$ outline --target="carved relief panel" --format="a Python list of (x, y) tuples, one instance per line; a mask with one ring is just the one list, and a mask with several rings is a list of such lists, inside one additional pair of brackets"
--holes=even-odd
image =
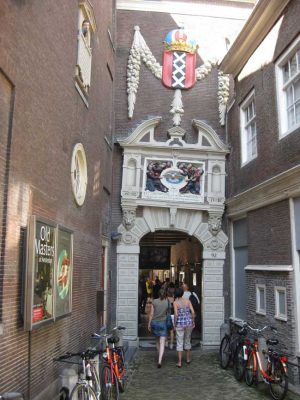
[(151, 199), (158, 199), (175, 200), (178, 202), (183, 201), (204, 202), (204, 191), (205, 163), (201, 161), (195, 161), (175, 159), (160, 159), (146, 158), (144, 163), (143, 172), (143, 183), (142, 198)]

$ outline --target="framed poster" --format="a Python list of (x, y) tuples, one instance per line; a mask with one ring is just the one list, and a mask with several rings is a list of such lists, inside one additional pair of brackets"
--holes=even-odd
[(73, 237), (72, 233), (64, 228), (59, 227), (57, 237), (57, 260), (56, 264), (55, 285), (55, 318), (60, 317), (67, 314), (71, 312), (72, 300), (72, 282), (73, 260)]
[(46, 322), (54, 319), (54, 298), (53, 294), (54, 270), (56, 255), (56, 226), (50, 222), (41, 219), (37, 219), (34, 215), (30, 220), (29, 225), (28, 240), (27, 247), (28, 251), (27, 256), (26, 292), (25, 305), (25, 329), (30, 330)]
[(55, 321), (55, 319), (71, 312), (72, 298), (73, 247), (73, 236), (72, 232), (63, 227), (59, 227), (53, 222), (35, 216), (31, 216), (28, 225), (27, 246), (27, 260), (25, 286), (25, 295), (24, 326), (25, 330), (33, 330), (47, 323)]

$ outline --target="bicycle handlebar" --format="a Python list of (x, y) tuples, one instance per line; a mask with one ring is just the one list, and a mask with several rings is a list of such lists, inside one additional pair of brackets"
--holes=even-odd
[[(63, 355), (53, 359), (53, 361), (62, 361), (70, 359), (72, 357), (79, 356), (83, 359), (88, 358), (92, 358), (96, 356), (100, 352), (97, 350), (91, 349), (87, 349), (87, 350), (83, 352), (73, 353), (67, 352), (67, 353)], [(1, 400), (1, 397), (0, 399)]]
[(275, 333), (277, 333), (277, 329), (275, 327), (268, 325), (267, 325), (260, 329), (258, 328), (253, 328), (250, 324), (246, 322), (244, 326), (247, 328), (248, 328), (252, 331), (258, 335), (265, 331), (265, 330), (269, 329), (273, 331)]

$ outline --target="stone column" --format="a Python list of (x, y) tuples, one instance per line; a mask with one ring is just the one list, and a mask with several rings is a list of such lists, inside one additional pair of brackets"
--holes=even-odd
[(126, 327), (126, 331), (124, 333), (124, 338), (129, 341), (130, 346), (138, 346), (138, 285), (139, 251), (139, 246), (126, 246), (122, 245), (117, 247), (117, 325), (121, 325)]
[(223, 285), (223, 270), (224, 260), (208, 259), (203, 259), (203, 272), (202, 280), (203, 284), (202, 301), (202, 321), (203, 325), (202, 330), (202, 347), (215, 347), (220, 345), (220, 327), (224, 320), (224, 308)]

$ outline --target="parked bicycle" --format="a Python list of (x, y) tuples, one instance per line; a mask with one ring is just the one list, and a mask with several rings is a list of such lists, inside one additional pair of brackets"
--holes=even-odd
[(120, 341), (119, 336), (116, 336), (117, 331), (121, 331), (127, 328), (119, 326), (112, 329), (113, 334), (98, 334), (96, 333), (92, 335), (93, 338), (98, 339), (105, 338), (105, 350), (102, 355), (104, 360), (104, 365), (101, 372), (101, 379), (100, 377), (102, 395), (104, 400), (119, 400), (119, 392), (123, 392), (125, 389), (125, 363), (123, 347), (121, 346), (116, 346)]
[[(100, 353), (96, 350), (87, 349), (89, 350), (79, 353), (66, 353), (66, 354), (54, 359), (54, 361), (66, 362), (73, 364), (78, 364), (82, 367), (78, 375), (78, 380), (71, 393), (68, 400), (100, 400), (101, 396), (101, 388), (98, 371), (97, 364), (95, 357)], [(82, 359), (80, 363), (71, 360), (72, 357), (79, 357), (78, 356)]]
[(230, 363), (230, 362), (234, 360), (235, 353), (239, 345), (243, 341), (242, 337), (246, 335), (247, 331), (245, 327), (245, 322), (240, 320), (230, 319), (230, 334), (226, 333), (222, 339), (219, 350), (219, 357), (220, 365), (223, 369), (227, 369)]
[(22, 394), (18, 392), (8, 392), (0, 394), (0, 400), (24, 400), (24, 398)]
[[(254, 334), (254, 341), (250, 348), (245, 368), (245, 380), (248, 386), (258, 382), (258, 373), (260, 372), (264, 382), (269, 385), (270, 393), (274, 400), (283, 400), (286, 395), (288, 388), (288, 370), (287, 365), (288, 357), (285, 355), (277, 352), (273, 347), (280, 342), (276, 339), (272, 338), (266, 340), (266, 344), (269, 346), (267, 350), (260, 351), (258, 338), (263, 336), (263, 331), (270, 330), (277, 334), (276, 328), (269, 326), (265, 326), (261, 329), (254, 328), (247, 324), (247, 326)], [(262, 356), (267, 357), (266, 367), (264, 369)]]

